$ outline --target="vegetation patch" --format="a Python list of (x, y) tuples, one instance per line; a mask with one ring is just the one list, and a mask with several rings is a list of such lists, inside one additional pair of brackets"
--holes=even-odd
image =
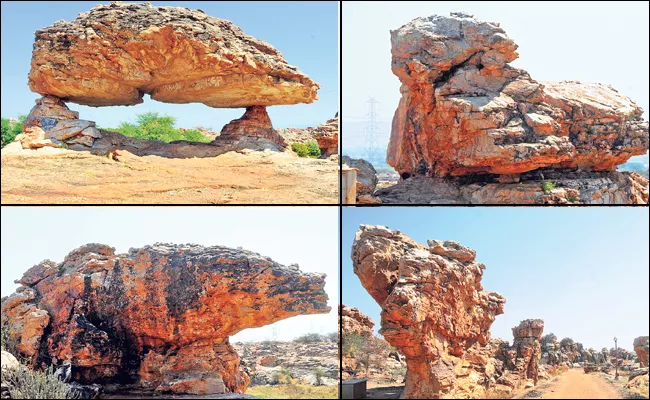
[(317, 142), (313, 141), (302, 143), (292, 143), (291, 146), (292, 150), (300, 157), (317, 158), (321, 156), (321, 152)]
[(75, 399), (80, 398), (71, 390), (70, 386), (59, 380), (52, 366), (48, 367), (45, 371), (33, 371), (22, 365), (20, 367), (9, 370), (4, 369), (2, 372), (2, 378), (3, 384), (7, 385), (12, 399)]
[(338, 393), (337, 386), (315, 386), (299, 384), (285, 384), (287, 385), (271, 386), (257, 386), (249, 387), (245, 394), (247, 394), (255, 396), (261, 399), (334, 399), (338, 398)]
[(4, 147), (10, 143), (14, 141), (14, 140), (18, 134), (22, 133), (23, 124), (26, 118), (27, 117), (23, 115), (18, 118), (16, 122), (11, 121), (7, 118), (1, 118), (1, 147)]
[(546, 181), (544, 182), (543, 182), (541, 187), (544, 192), (548, 192), (554, 189), (555, 189), (556, 186), (550, 181)]
[(100, 128), (104, 130), (116, 132), (132, 138), (151, 140), (159, 140), (167, 143), (180, 140), (193, 142), (208, 143), (214, 139), (206, 136), (198, 130), (182, 130), (175, 128), (176, 118), (168, 115), (162, 116), (155, 112), (149, 112), (147, 113), (137, 114), (135, 124), (123, 122), (116, 128)]

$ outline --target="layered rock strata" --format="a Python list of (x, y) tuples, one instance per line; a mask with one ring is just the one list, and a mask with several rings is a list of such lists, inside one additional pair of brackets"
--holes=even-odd
[[(632, 156), (645, 154), (649, 149), (648, 122), (642, 119), (643, 110), (633, 101), (609, 86), (571, 81), (559, 82), (536, 82), (524, 70), (513, 68), (508, 64), (517, 58), (517, 46), (498, 24), (479, 21), (466, 13), (452, 13), (449, 17), (437, 16), (418, 18), (391, 32), (392, 71), (400, 79), (402, 96), (394, 117), (386, 161), (406, 179), (413, 177), (449, 177), (495, 175), (504, 183), (524, 182), (520, 174), (541, 169), (588, 172), (613, 171)], [(647, 179), (643, 183), (647, 199)], [(506, 185), (510, 191), (517, 185)], [(583, 201), (582, 196), (570, 195)]]
[(484, 395), (488, 380), (485, 371), (489, 356), (486, 346), (490, 337), (489, 329), (496, 316), (503, 313), (505, 299), (497, 293), (483, 291), (481, 280), (485, 266), (475, 261), (475, 251), (455, 242), (429, 241), (428, 246), (417, 243), (402, 233), (385, 227), (362, 225), (357, 232), (352, 248), (353, 267), (363, 286), (382, 308), (380, 333), (405, 356), (407, 367), (406, 383), (402, 398), (479, 397)]
[(339, 154), (338, 149), (339, 119), (337, 111), (335, 117), (316, 127), (313, 132), (313, 136), (317, 142), (323, 159), (333, 155)]
[(157, 244), (120, 254), (107, 245), (88, 244), (74, 250), (60, 263), (46, 260), (28, 270), (18, 282), (21, 286), (13, 295), (2, 299), (2, 327), (8, 329), (9, 339), (16, 343), (20, 356), (28, 358), (34, 367), (71, 365), (71, 379), (84, 383), (118, 383), (149, 391), (207, 394), (245, 391), (250, 379), (240, 368), (239, 357), (230, 344), (228, 337), (246, 328), (257, 327), (297, 315), (329, 312), (324, 285), (324, 274), (301, 273), (297, 265), (285, 266), (254, 252), (217, 246)]
[(636, 337), (633, 344), (635, 352), (638, 358), (639, 364), (640, 362), (641, 367), (648, 367), (649, 338), (648, 336)]
[(51, 95), (79, 104), (95, 106), (130, 105), (141, 103), (145, 93), (155, 100), (170, 103), (200, 102), (211, 107), (226, 107), (231, 108), (308, 103), (316, 101), (319, 85), (285, 61), (281, 53), (269, 44), (245, 34), (241, 29), (228, 21), (206, 15), (203, 11), (177, 7), (157, 7), (149, 3), (133, 4), (114, 2), (107, 5), (99, 5), (80, 15), (71, 22), (57, 21), (52, 26), (36, 31), (29, 80), (30, 89), (44, 96)]

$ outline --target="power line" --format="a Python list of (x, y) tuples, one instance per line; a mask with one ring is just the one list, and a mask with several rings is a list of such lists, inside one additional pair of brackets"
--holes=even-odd
[(378, 103), (375, 98), (371, 97), (366, 103), (368, 108), (364, 130), (365, 154), (365, 159), (373, 164), (382, 163), (383, 158), (378, 149), (377, 141), (377, 137), (380, 133), (380, 130), (378, 120)]

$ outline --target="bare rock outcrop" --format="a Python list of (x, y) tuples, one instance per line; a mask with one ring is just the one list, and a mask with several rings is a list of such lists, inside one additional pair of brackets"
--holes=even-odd
[(153, 100), (172, 103), (200, 102), (212, 107), (242, 107), (310, 103), (317, 99), (318, 84), (286, 62), (280, 52), (268, 43), (249, 36), (231, 22), (209, 16), (199, 10), (194, 11), (187, 8), (154, 6), (149, 3), (133, 4), (116, 2), (106, 5), (99, 5), (80, 15), (71, 22), (57, 21), (51, 26), (37, 31), (32, 56), (29, 84), (32, 91), (45, 95), (52, 95), (75, 103), (92, 106), (131, 105), (141, 103), (144, 94), (149, 94)]
[(402, 398), (479, 397), (484, 396), (488, 378), (484, 372), (490, 355), (487, 346), (490, 336), (489, 329), (496, 316), (503, 313), (505, 299), (497, 293), (483, 291), (481, 280), (485, 266), (474, 259), (455, 254), (439, 246), (427, 247), (414, 241), (400, 232), (383, 227), (362, 225), (357, 232), (351, 254), (354, 271), (364, 287), (382, 308), (380, 332), (388, 342), (404, 354), (407, 365), (406, 383)]
[(256, 253), (217, 246), (157, 244), (116, 254), (113, 248), (100, 244), (88, 244), (70, 252), (60, 264), (47, 260), (33, 267), (18, 281), (22, 286), (11, 296), (2, 299), (2, 326), (9, 328), (9, 338), (16, 343), (21, 356), (29, 359), (33, 367), (58, 366), (70, 363), (72, 379), (81, 383), (129, 383), (137, 388), (150, 391), (206, 394), (213, 393), (244, 392), (250, 380), (240, 367), (239, 357), (230, 344), (228, 337), (246, 328), (257, 327), (297, 315), (329, 312), (323, 274), (301, 273), (297, 266), (284, 266)]
[(373, 336), (373, 330), (374, 324), (369, 317), (359, 311), (357, 308), (340, 305), (339, 307), (339, 311), (342, 321), (342, 334), (345, 335)]
[[(648, 122), (642, 119), (643, 111), (638, 105), (609, 86), (571, 81), (561, 82), (536, 82), (524, 71), (507, 64), (518, 57), (516, 44), (497, 23), (482, 22), (467, 14), (454, 12), (449, 16), (418, 18), (391, 32), (392, 58), (392, 71), (400, 79), (402, 96), (394, 117), (386, 161), (399, 172), (403, 179), (414, 177), (447, 177), (474, 176), (489, 179), (492, 174), (513, 190), (516, 182), (524, 181), (520, 174), (541, 169), (556, 169), (561, 171), (612, 172), (632, 156), (645, 154), (649, 149)], [(510, 202), (517, 203), (516, 192)], [(646, 179), (643, 183), (646, 194), (648, 185)]]
[(539, 379), (539, 363), (542, 353), (540, 342), (542, 335), (544, 325), (544, 321), (540, 319), (531, 319), (522, 321), (517, 327), (512, 328), (514, 339), (512, 346), (502, 346), (497, 357), (503, 358), (505, 362), (505, 368), (508, 373), (505, 381), (514, 383), (514, 387), (519, 387), (530, 382), (534, 387)]
[(648, 336), (636, 337), (633, 343), (634, 349), (641, 367), (648, 367), (649, 338)]
[(265, 106), (252, 106), (247, 108), (244, 114), (241, 118), (232, 121), (224, 126), (219, 137), (215, 139), (214, 143), (219, 143), (228, 138), (236, 139), (242, 137), (260, 138), (268, 140), (273, 143), (282, 147), (286, 146), (284, 139), (273, 127)]
[(339, 154), (338, 149), (339, 118), (339, 117), (337, 111), (335, 117), (316, 127), (313, 132), (313, 135), (316, 140), (321, 151), (321, 157), (326, 158), (332, 155)]

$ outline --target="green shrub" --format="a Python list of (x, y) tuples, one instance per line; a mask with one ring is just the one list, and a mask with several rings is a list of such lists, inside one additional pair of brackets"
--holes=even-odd
[(339, 340), (339, 336), (338, 332), (332, 332), (328, 334), (327, 335), (327, 339), (331, 342), (337, 343)]
[(294, 342), (299, 343), (314, 343), (327, 341), (327, 337), (319, 334), (317, 333), (309, 333), (294, 339)]
[(289, 369), (285, 368), (280, 368), (272, 372), (271, 380), (270, 385), (284, 384), (292, 384), (293, 374)]
[(322, 384), (322, 379), (325, 375), (325, 372), (320, 368), (316, 368), (313, 372), (315, 379), (316, 386), (321, 386)]
[(568, 195), (567, 193), (566, 198), (569, 202), (574, 203), (578, 202), (578, 198), (575, 197), (569, 194)]
[(300, 157), (318, 158), (321, 154), (320, 149), (315, 141), (304, 143), (292, 143), (291, 146), (292, 150)]
[(10, 120), (6, 118), (1, 118), (1, 147), (4, 147), (8, 144), (14, 141), (14, 140), (18, 134), (22, 133), (23, 124), (26, 118), (24, 115), (19, 117), (17, 123), (12, 124)]
[(3, 384), (8, 385), (10, 394), (12, 399), (74, 399), (79, 398), (72, 391), (68, 385), (60, 381), (54, 374), (54, 369), (51, 365), (46, 371), (33, 371), (23, 366), (10, 370), (2, 370), (2, 376)]
[(155, 112), (147, 112), (149, 113), (138, 114), (136, 124), (125, 122), (121, 123), (117, 128), (103, 128), (103, 129), (120, 133), (126, 136), (139, 139), (154, 140), (169, 142), (181, 140), (206, 143), (212, 141), (212, 139), (204, 135), (199, 130), (190, 130), (182, 131), (174, 127), (176, 122), (176, 118), (167, 115), (161, 116)]
[(552, 190), (555, 189), (555, 185), (550, 181), (546, 181), (542, 183), (542, 187), (541, 187), (544, 192), (547, 192)]

